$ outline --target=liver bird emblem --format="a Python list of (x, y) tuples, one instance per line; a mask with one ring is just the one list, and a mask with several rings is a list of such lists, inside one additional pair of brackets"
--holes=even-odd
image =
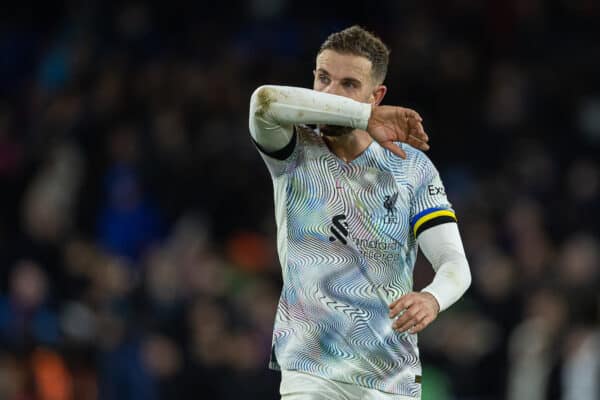
[(386, 195), (385, 198), (384, 202), (384, 206), (387, 210), (387, 216), (394, 216), (397, 211), (397, 209), (395, 206), (398, 196), (398, 192), (397, 192), (392, 195)]

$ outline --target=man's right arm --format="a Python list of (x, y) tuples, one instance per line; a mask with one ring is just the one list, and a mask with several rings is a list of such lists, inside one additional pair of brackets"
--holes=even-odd
[(369, 103), (362, 103), (346, 97), (296, 87), (265, 85), (256, 89), (251, 98), (250, 117), (249, 124), (252, 137), (262, 151), (271, 154), (279, 153), (281, 160), (292, 154), (282, 150), (293, 150), (294, 124), (319, 124), (343, 126), (367, 131), (372, 138), (382, 146), (402, 158), (406, 158), (406, 154), (395, 142), (403, 142), (422, 150), (428, 150), (428, 137), (423, 128), (421, 116), (415, 111), (407, 108), (392, 106), (373, 106)]
[(371, 112), (371, 104), (358, 102), (349, 98), (303, 88), (271, 85), (265, 85), (256, 89), (252, 95), (250, 105), (249, 127), (253, 139), (265, 153), (275, 153), (283, 149), (290, 144), (294, 133), (294, 124), (323, 124), (344, 126), (366, 130)]

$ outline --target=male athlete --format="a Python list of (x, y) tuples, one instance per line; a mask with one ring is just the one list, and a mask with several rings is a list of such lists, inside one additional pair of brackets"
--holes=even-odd
[[(380, 105), (387, 90), (383, 83), (387, 70), (389, 50), (378, 38), (359, 27), (354, 26), (329, 36), (317, 54), (313, 89), (268, 85), (259, 87), (251, 97), (249, 125), (252, 138), (264, 158), (273, 180), (279, 256), (283, 275), (283, 285), (274, 328), (271, 367), (282, 371), (281, 394), (285, 400), (350, 399), (419, 399), (421, 394), (421, 371), (416, 334), (430, 324), (440, 312), (458, 300), (470, 285), (471, 278), (454, 214), (437, 171), (431, 162), (419, 149), (428, 150), (427, 138), (417, 112), (406, 108)], [(433, 282), (420, 292), (412, 292), (412, 278), (418, 245), (436, 272)]]

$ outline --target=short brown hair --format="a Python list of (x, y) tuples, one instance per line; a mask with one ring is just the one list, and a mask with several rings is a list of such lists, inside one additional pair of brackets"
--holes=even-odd
[(390, 50), (381, 40), (381, 39), (372, 33), (357, 25), (355, 25), (341, 31), (331, 34), (324, 42), (321, 46), (317, 55), (326, 50), (332, 50), (344, 54), (350, 54), (364, 57), (371, 61), (372, 65), (372, 77), (381, 84), (386, 77), (389, 59)]

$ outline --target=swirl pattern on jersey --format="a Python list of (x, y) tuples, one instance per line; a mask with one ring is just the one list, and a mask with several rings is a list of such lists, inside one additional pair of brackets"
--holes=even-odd
[(298, 127), (296, 148), (288, 159), (281, 161), (262, 154), (274, 181), (279, 250), (284, 282), (274, 326), (272, 368), (301, 371), (330, 379), (406, 396), (419, 397), (421, 389), (416, 377), (421, 374), (416, 335), (394, 332), (388, 314), (388, 304), (400, 296), (412, 290), (412, 278), (417, 246), (411, 227), (411, 219), (426, 209), (451, 209), (443, 190), (427, 190), (429, 186), (442, 187), (438, 173), (433, 165), (423, 153), (408, 146), (402, 146), (409, 157), (404, 161), (373, 142), (363, 154), (349, 164), (339, 161), (316, 133), (304, 127)]

